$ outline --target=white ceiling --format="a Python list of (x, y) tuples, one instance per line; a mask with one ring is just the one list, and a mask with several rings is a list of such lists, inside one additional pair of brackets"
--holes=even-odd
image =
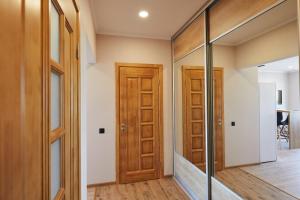
[(266, 64), (265, 63), (263, 67), (259, 67), (259, 71), (264, 72), (272, 72), (285, 73), (289, 73), (299, 71), (299, 58), (300, 57), (297, 56), (293, 57), (277, 61), (271, 62)]
[(273, 9), (258, 17), (237, 29), (230, 33), (222, 37), (215, 42), (216, 44), (225, 45), (236, 46), (255, 38), (263, 34), (273, 30), (290, 22), (297, 19), (297, 0), (288, 0)]
[[(202, 7), (207, 0), (91, 0), (91, 3), (96, 30), (97, 34), (104, 34), (126, 36), (159, 39), (170, 39), (173, 34), (198, 10)], [(149, 17), (145, 19), (140, 18), (137, 13), (141, 10), (147, 10), (149, 13)]]

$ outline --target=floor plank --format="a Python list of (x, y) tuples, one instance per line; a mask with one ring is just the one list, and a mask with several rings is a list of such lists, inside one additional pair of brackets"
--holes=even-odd
[(161, 179), (141, 182), (126, 184), (119, 184), (109, 185), (94, 187), (88, 189), (88, 200), (188, 200), (189, 198), (180, 188), (174, 180), (173, 178), (165, 178)]

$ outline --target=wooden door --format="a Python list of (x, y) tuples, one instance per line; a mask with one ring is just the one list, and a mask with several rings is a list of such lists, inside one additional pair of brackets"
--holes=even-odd
[(49, 192), (47, 199), (79, 199), (79, 148), (78, 140), (79, 136), (78, 116), (78, 74), (77, 47), (78, 42), (77, 38), (78, 32), (76, 20), (77, 20), (77, 14), (76, 7), (70, 0), (71, 4), (66, 4), (67, 1), (63, 2), (59, 2), (55, 0), (49, 1), (49, 90), (49, 141), (49, 155), (48, 159), (49, 167), (49, 183), (47, 189)]
[(161, 113), (162, 109), (162, 93), (160, 84), (162, 71), (162, 66), (152, 65), (142, 65), (118, 64), (117, 66), (119, 81), (117, 82), (118, 92), (117, 102), (119, 106), (118, 123), (118, 136), (119, 168), (119, 179), (120, 183), (126, 183), (159, 178), (161, 173), (162, 143), (162, 117)]
[(214, 68), (213, 76), (214, 92), (214, 144), (214, 148), (215, 166), (215, 170), (217, 171), (221, 171), (224, 167), (224, 138), (223, 134), (224, 130), (223, 123), (224, 125), (224, 110), (223, 89), (223, 72), (222, 68)]
[[(183, 143), (184, 157), (188, 159), (192, 163), (203, 171), (206, 171), (206, 154), (205, 147), (206, 149), (205, 136), (205, 86), (205, 75), (203, 67), (195, 67), (183, 66), (182, 70), (183, 80), (182, 94), (183, 102)], [(221, 69), (214, 69), (214, 90), (216, 95), (214, 96), (215, 108), (215, 138), (217, 150), (215, 156), (215, 167), (220, 171), (223, 167), (223, 98), (223, 74)]]
[(43, 69), (42, 62), (43, 58), (41, 53), (42, 49), (42, 21), (41, 0), (28, 1), (24, 0), (1, 0), (0, 5), (0, 76), (0, 200), (20, 200), (43, 199), (43, 139), (45, 135), (42, 132), (42, 110), (43, 106), (42, 99), (43, 95), (42, 91), (43, 85), (42, 73)]

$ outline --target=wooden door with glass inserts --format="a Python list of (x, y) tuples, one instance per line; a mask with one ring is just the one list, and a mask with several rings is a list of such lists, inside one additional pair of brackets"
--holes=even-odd
[[(206, 154), (205, 147), (206, 147), (205, 140), (205, 115), (204, 111), (205, 107), (205, 89), (204, 85), (205, 81), (205, 72), (203, 67), (182, 66), (182, 82), (183, 86), (182, 89), (183, 111), (183, 147), (184, 157), (204, 172), (206, 169)], [(215, 156), (215, 164), (216, 170), (223, 170), (223, 97), (223, 72), (221, 68), (214, 68), (214, 91), (216, 95), (214, 95), (214, 106), (215, 119), (214, 123), (215, 131), (215, 145), (216, 149)]]
[(71, 17), (70, 22), (67, 15), (65, 15), (64, 9), (66, 9), (59, 1), (53, 0), (49, 2), (49, 57), (49, 144), (49, 187), (49, 199), (53, 200), (54, 199), (78, 199), (79, 189), (76, 185), (79, 179), (79, 174), (74, 173), (75, 166), (80, 163), (74, 163), (80, 161), (74, 157), (76, 157), (74, 150), (78, 148), (74, 142), (78, 134), (78, 129), (74, 124), (76, 119), (75, 115), (77, 115), (76, 110), (77, 96), (78, 85), (76, 85), (77, 79), (77, 57), (76, 53), (77, 43), (76, 34), (77, 28), (73, 18)]

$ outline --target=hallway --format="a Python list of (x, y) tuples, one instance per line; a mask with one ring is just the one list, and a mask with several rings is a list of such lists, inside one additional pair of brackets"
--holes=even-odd
[(128, 184), (121, 184), (117, 185), (115, 184), (96, 187), (92, 187), (88, 188), (88, 200), (125, 200), (123, 199), (132, 200), (137, 200), (135, 199), (144, 200), (185, 200), (189, 199), (186, 194), (182, 191), (173, 178), (162, 178), (164, 179), (152, 180), (147, 181)]
[(300, 0), (154, 0), (150, 1), (132, 0), (0, 0), (0, 44), (0, 193), (0, 200), (233, 200), (300, 200), (300, 54)]

